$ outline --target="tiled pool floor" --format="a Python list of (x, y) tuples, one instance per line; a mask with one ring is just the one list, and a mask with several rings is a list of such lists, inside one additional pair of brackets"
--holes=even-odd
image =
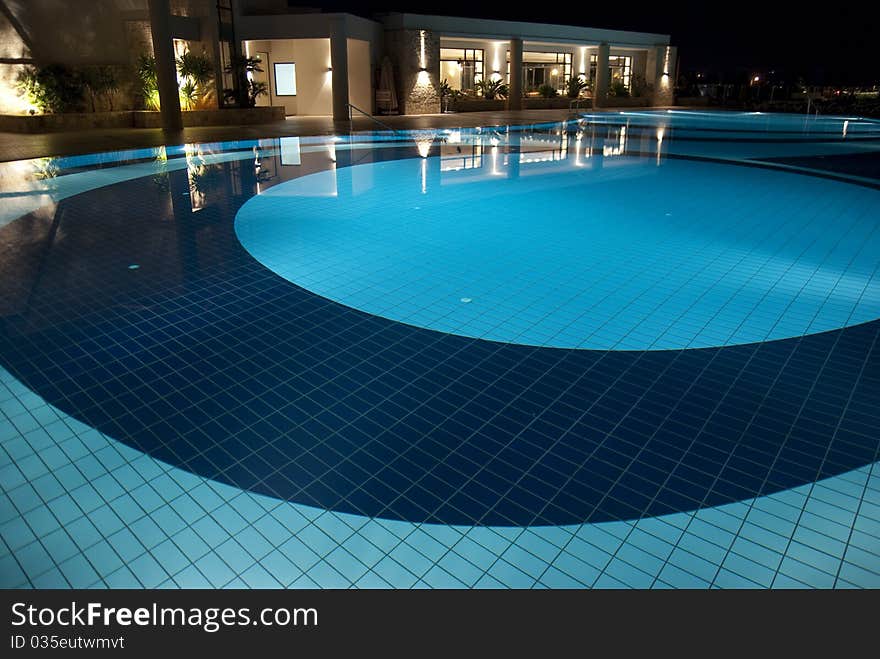
[[(560, 350), (531, 340), (520, 346), (436, 331), (427, 315), (401, 322), (339, 305), (277, 277), (241, 250), (232, 228), (236, 212), (248, 198), (306, 174), (427, 155), (440, 166), (413, 186), (453, 185), (509, 167), (515, 152), (523, 174), (601, 154), (612, 172), (616, 155), (637, 153), (659, 164), (673, 155), (785, 167), (784, 171), (829, 172), (858, 191), (837, 199), (838, 208), (875, 191), (874, 169), (845, 159), (876, 163), (877, 141), (823, 138), (787, 143), (674, 140), (674, 130), (601, 128), (601, 144), (575, 146), (575, 125), (526, 131), (515, 151), (503, 129), (462, 137), (411, 135), (397, 143), (319, 139), (224, 147), (128, 154), (129, 164), (109, 162), (100, 170), (86, 160), (36, 163), (50, 178), (34, 178), (34, 163), (12, 163), (2, 173), (9, 200), (0, 227), (10, 258), (0, 276), (4, 297), (0, 382), (1, 584), (8, 587), (785, 587), (880, 587), (880, 477), (878, 473), (877, 320), (848, 327), (846, 314), (827, 332), (812, 335), (805, 325), (783, 340), (703, 350)], [(864, 278), (869, 304), (876, 302), (871, 269), (880, 259), (871, 242), (838, 267)], [(876, 221), (878, 209), (864, 200), (863, 222)], [(355, 189), (371, 181), (337, 176)], [(312, 194), (340, 194), (317, 186)]]

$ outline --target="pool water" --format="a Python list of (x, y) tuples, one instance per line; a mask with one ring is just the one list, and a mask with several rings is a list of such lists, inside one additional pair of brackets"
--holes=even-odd
[(880, 122), (860, 118), (638, 111), (590, 114), (550, 124), (236, 141), (7, 163), (0, 166), (0, 394), (2, 586), (157, 586), (860, 587), (880, 585), (879, 398)]
[[(779, 339), (829, 330), (880, 318), (880, 278), (875, 277), (880, 243), (876, 220), (880, 192), (874, 189), (757, 168), (674, 158), (660, 163), (637, 157), (602, 158), (537, 163), (520, 177), (508, 154), (495, 155), (483, 175), (445, 183), (440, 156), (404, 159), (313, 174), (274, 187), (244, 204), (236, 219), (236, 233), (243, 246), (264, 265), (290, 281), (322, 296), (375, 315), (436, 330), (484, 339), (541, 346), (601, 350), (665, 350), (719, 346)], [(335, 179), (336, 195), (313, 194), (330, 186)]]

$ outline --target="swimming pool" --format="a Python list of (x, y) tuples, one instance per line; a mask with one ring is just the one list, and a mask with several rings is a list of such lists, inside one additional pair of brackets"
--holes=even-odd
[[(8, 390), (3, 405), (10, 445), (3, 486), (15, 514), (10, 553), (29, 584), (54, 573), (111, 583), (89, 551), (112, 551), (114, 572), (124, 569), (147, 585), (130, 560), (161, 565), (165, 551), (178, 560), (163, 578), (180, 586), (196, 574), (218, 586), (256, 571), (277, 583), (346, 584), (379, 579), (389, 586), (416, 583), (586, 585), (869, 585), (877, 574), (877, 365), (880, 176), (876, 170), (879, 122), (854, 118), (642, 111), (593, 114), (554, 124), (245, 141), (11, 163), (1, 173), (8, 200), (1, 219), (3, 318), (0, 353)], [(252, 501), (253, 513), (235, 521), (218, 499)], [(251, 553), (243, 566), (216, 549), (231, 539)], [(108, 539), (124, 530), (134, 538), (135, 558)], [(60, 530), (70, 541), (56, 557), (44, 538)], [(125, 526), (100, 528), (106, 508)], [(286, 518), (267, 531), (266, 509)], [(84, 541), (70, 523), (97, 530)], [(386, 533), (422, 541), (383, 542)], [(59, 446), (80, 437), (72, 454)]]

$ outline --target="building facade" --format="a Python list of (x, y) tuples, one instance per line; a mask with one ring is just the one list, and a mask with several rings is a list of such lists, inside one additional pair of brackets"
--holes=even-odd
[(348, 118), (350, 111), (373, 113), (384, 109), (404, 114), (440, 113), (442, 89), (476, 98), (493, 96), (490, 88), (504, 86), (507, 109), (522, 109), (524, 98), (567, 93), (571, 80), (580, 80), (591, 105), (671, 105), (677, 53), (668, 35), (535, 23), (396, 13), (366, 18), (350, 14), (297, 10), (283, 0), (91, 0), (89, 13), (64, 0), (0, 0), (0, 112), (19, 113), (30, 110), (16, 91), (18, 74), (25, 67), (60, 62), (73, 67), (109, 66), (117, 69), (119, 85), (103, 102), (118, 110), (144, 107), (135, 70), (142, 57), (153, 57), (167, 80), (182, 82), (173, 62), (182, 54), (193, 51), (210, 60), (214, 69), (213, 91), (204, 102), (219, 106), (236, 101), (233, 89), (250, 83), (236, 76), (232, 63), (243, 57), (259, 58), (260, 65), (246, 75), (265, 91), (256, 98), (257, 105), (283, 106), (286, 115), (333, 115), (335, 119)]

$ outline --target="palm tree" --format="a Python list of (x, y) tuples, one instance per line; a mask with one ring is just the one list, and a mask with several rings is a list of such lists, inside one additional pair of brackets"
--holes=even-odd
[(205, 53), (199, 54), (192, 51), (187, 51), (178, 57), (176, 62), (178, 73), (181, 80), (180, 88), (182, 101), (183, 99), (190, 110), (198, 105), (203, 104), (211, 92), (211, 83), (214, 79), (215, 71), (212, 60)]

